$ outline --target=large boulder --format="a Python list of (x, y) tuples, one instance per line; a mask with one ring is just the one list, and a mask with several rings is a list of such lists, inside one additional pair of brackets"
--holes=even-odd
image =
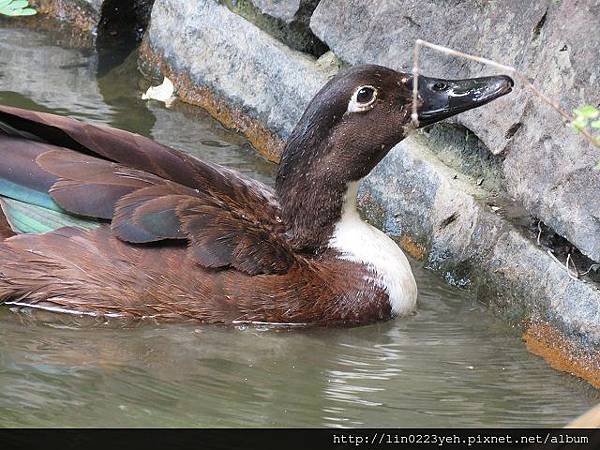
[[(327, 79), (327, 70), (320, 67), (313, 57), (291, 49), (254, 25), (213, 0), (201, 0), (186, 2), (175, 0), (157, 0), (152, 11), (151, 23), (141, 56), (147, 61), (158, 59), (173, 79), (183, 98), (206, 108), (228, 125), (235, 127), (249, 135), (251, 141), (276, 160), (279, 148), (266, 148), (275, 141), (285, 139), (298, 121), (310, 100)], [(265, 134), (273, 134), (277, 139), (269, 139)], [(191, 84), (194, 89), (183, 89)]]
[[(322, 0), (311, 18), (311, 28), (340, 58), (352, 64), (372, 62), (407, 71), (411, 70), (414, 41), (419, 38), (469, 53), (483, 56), (515, 67), (532, 79), (541, 90), (559, 102), (568, 111), (585, 103), (599, 105), (600, 64), (597, 44), (600, 40), (600, 2), (592, 0), (482, 2), (477, 0), (440, 2), (433, 0), (350, 0), (344, 1)], [(485, 107), (459, 116), (456, 121), (475, 133), (493, 153), (501, 153), (505, 161), (500, 168), (505, 191), (523, 205), (530, 214), (541, 219), (593, 260), (600, 261), (600, 173), (594, 167), (600, 159), (600, 152), (570, 128), (565, 126), (561, 117), (529, 92), (517, 86), (516, 92)], [(422, 72), (439, 77), (469, 77), (495, 73), (496, 69), (465, 60), (452, 58), (424, 49), (420, 59)]]
[(311, 15), (318, 3), (318, 0), (219, 0), (219, 3), (227, 7), (233, 12), (249, 21), (262, 30), (266, 32), (292, 49), (311, 54), (318, 57), (327, 51), (327, 47), (313, 34), (309, 27)]
[[(533, 239), (496, 211), (486, 205), (491, 199), (490, 192), (456, 169), (449, 166), (432, 151), (430, 137), (415, 135), (406, 139), (393, 149), (382, 163), (363, 182), (359, 193), (363, 210), (371, 220), (390, 235), (401, 237), (401, 244), (414, 255), (424, 252), (427, 267), (441, 273), (450, 284), (469, 289), (477, 294), (481, 301), (491, 302), (510, 318), (552, 324), (578, 336), (579, 344), (586, 343), (600, 346), (600, 292), (594, 284), (569, 277), (562, 266), (554, 261), (551, 255)], [(455, 140), (447, 142), (445, 151), (460, 150), (461, 143)]]
[(94, 31), (100, 20), (103, 0), (30, 0), (30, 4), (41, 14), (50, 16), (56, 19), (67, 22), (77, 29), (85, 31)]
[(295, 20), (303, 20), (310, 19), (310, 15), (319, 2), (319, 0), (251, 0), (254, 5), (263, 13), (282, 20), (287, 23), (291, 23)]

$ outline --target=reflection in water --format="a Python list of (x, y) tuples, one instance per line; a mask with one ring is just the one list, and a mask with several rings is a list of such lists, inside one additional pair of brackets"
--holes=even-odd
[(268, 426), (389, 426), (560, 425), (596, 401), (598, 396), (583, 383), (549, 369), (539, 359), (525, 352), (516, 334), (486, 314), (482, 307), (462, 298), (461, 292), (442, 286), (428, 274), (417, 268), (418, 281), (422, 289), (420, 313), (406, 319), (355, 329), (268, 330), (252, 328), (235, 329), (202, 325), (137, 323), (56, 315), (42, 312), (15, 313), (5, 309), (0, 314), (0, 384), (5, 387), (0, 398), (0, 422), (5, 425), (63, 425)]
[[(135, 323), (0, 309), (0, 426), (410, 426), (561, 425), (598, 400), (598, 394), (584, 383), (549, 369), (541, 360), (525, 351), (517, 332), (489, 315), (483, 307), (416, 266), (420, 305), (417, 315), (391, 322), (352, 329), (277, 330), (174, 324)], [(138, 99), (145, 87), (136, 72), (134, 56), (97, 78), (97, 56), (92, 52), (61, 48), (49, 43), (47, 34), (3, 28), (0, 43), (0, 102), (45, 111), (56, 112), (132, 130), (207, 159), (234, 167), (270, 183), (274, 168), (251, 151), (243, 139), (226, 130), (202, 112), (177, 102), (169, 111), (159, 104)]]
[[(133, 52), (120, 66), (114, 67), (110, 70), (103, 70), (102, 75), (92, 79), (92, 83), (96, 84), (104, 102), (112, 107), (108, 125), (134, 132), (142, 135), (149, 136), (156, 122), (155, 116), (144, 107), (139, 96), (132, 95), (141, 89), (139, 76), (130, 76), (136, 72), (137, 62), (137, 52)], [(132, 111), (137, 111), (133, 115)]]
[(145, 135), (172, 146), (189, 151), (199, 157), (230, 166), (254, 176), (262, 181), (271, 182), (274, 166), (256, 154), (241, 137), (226, 130), (206, 113), (183, 103), (175, 103), (171, 110), (166, 110), (160, 103), (141, 101), (141, 94), (149, 85), (137, 74), (135, 53), (126, 59), (123, 64), (108, 71), (102, 70), (102, 76), (98, 79), (97, 72), (99, 67), (98, 56), (89, 50), (68, 49), (49, 44), (47, 34), (30, 30), (10, 29), (1, 29), (0, 50), (0, 103), (66, 115), (91, 122), (109, 125)]

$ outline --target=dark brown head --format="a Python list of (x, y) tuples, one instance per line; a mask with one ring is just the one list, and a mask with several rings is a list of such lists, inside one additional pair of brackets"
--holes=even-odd
[[(342, 72), (328, 82), (314, 97), (289, 139), (283, 153), (276, 181), (276, 188), (282, 205), (284, 218), (289, 228), (290, 236), (299, 250), (317, 251), (325, 246), (341, 211), (343, 196), (349, 183), (365, 177), (389, 151), (395, 145), (404, 138), (411, 120), (413, 76), (376, 65), (354, 66)], [(443, 80), (419, 77), (418, 89), (419, 99), (418, 111), (420, 126), (424, 126), (466, 110), (482, 105), (510, 91), (513, 83), (509, 77), (501, 76), (466, 80)]]

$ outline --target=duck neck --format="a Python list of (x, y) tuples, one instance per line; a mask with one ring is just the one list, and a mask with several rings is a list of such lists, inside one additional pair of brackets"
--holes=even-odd
[(278, 175), (276, 189), (282, 209), (282, 217), (288, 228), (288, 235), (295, 249), (302, 252), (319, 253), (325, 249), (334, 231), (335, 225), (341, 219), (347, 188), (346, 183), (336, 182), (338, 178), (327, 174), (327, 167), (297, 169), (291, 174), (286, 174), (285, 178)]
[(320, 104), (312, 102), (288, 140), (283, 152), (276, 180), (276, 190), (282, 209), (282, 217), (285, 222), (290, 240), (296, 251), (318, 253), (327, 248), (336, 224), (341, 217), (344, 201), (349, 184), (356, 182), (366, 176), (391, 148), (392, 142), (372, 148), (367, 138), (358, 139), (356, 134), (348, 133), (346, 127), (334, 127), (332, 122), (344, 112), (336, 111), (326, 114), (319, 108)]

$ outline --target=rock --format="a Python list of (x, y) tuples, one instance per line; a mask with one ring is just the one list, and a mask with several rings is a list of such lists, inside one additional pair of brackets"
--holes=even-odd
[(317, 68), (326, 74), (328, 78), (333, 77), (338, 71), (344, 67), (344, 64), (333, 52), (329, 51), (320, 57), (316, 61)]
[[(522, 125), (508, 146), (505, 158), (504, 171), (508, 192), (523, 203), (526, 209), (533, 215), (539, 217), (559, 234), (565, 237), (585, 254), (596, 261), (600, 261), (600, 172), (594, 168), (600, 160), (600, 150), (590, 144), (571, 128), (564, 125), (562, 119), (547, 105), (535, 98), (529, 98), (521, 121)], [(565, 110), (570, 112), (575, 108), (584, 104), (600, 105), (600, 69), (598, 49), (595, 43), (600, 42), (600, 2), (571, 1), (553, 2), (540, 36), (539, 65), (530, 67), (527, 72), (535, 77), (536, 83), (542, 91), (560, 103)], [(566, 23), (564, 17), (570, 17)]]
[[(350, 64), (371, 63), (381, 64), (398, 70), (411, 71), (414, 43), (419, 38), (472, 54), (485, 56), (508, 65), (516, 65), (520, 67), (528, 55), (536, 26), (543, 18), (547, 8), (543, 2), (488, 2), (475, 0), (446, 2), (443, 7), (437, 0), (402, 0), (391, 2), (384, 0), (349, 0), (342, 3), (335, 0), (321, 0), (311, 19), (311, 29), (342, 59)], [(520, 119), (524, 106), (516, 95), (495, 101), (486, 108), (462, 114), (457, 120), (474, 132), (496, 153), (502, 150), (507, 144), (506, 133)], [(420, 67), (422, 73), (441, 78), (465, 78), (496, 73), (495, 69), (461, 59), (452, 58), (425, 48), (420, 56)], [(502, 112), (501, 121), (496, 117)]]
[[(586, 103), (599, 105), (600, 95), (597, 86), (600, 75), (596, 42), (600, 41), (600, 3), (574, 0), (537, 2), (488, 2), (476, 0), (445, 2), (443, 8), (434, 0), (401, 0), (394, 2), (383, 0), (349, 0), (342, 3), (334, 0), (322, 0), (311, 18), (311, 28), (340, 58), (352, 64), (372, 62), (407, 71), (411, 70), (414, 41), (418, 38), (514, 66), (531, 78), (542, 91), (559, 101), (567, 111)], [(504, 153), (505, 161), (500, 174), (505, 178), (504, 189), (524, 205), (530, 214), (541, 219), (593, 260), (600, 261), (600, 173), (593, 168), (600, 159), (600, 153), (572, 130), (564, 126), (562, 119), (545, 104), (517, 86), (516, 92), (485, 107), (457, 116), (456, 121), (471, 130), (495, 153)], [(495, 73), (495, 69), (425, 50), (420, 57), (421, 72), (439, 77), (469, 77)]]
[(309, 27), (310, 16), (319, 1), (313, 0), (219, 0), (222, 4), (226, 6), (233, 12), (248, 20), (261, 29), (285, 44), (292, 49), (308, 53), (314, 56), (319, 57), (329, 49), (313, 34)]
[(310, 15), (319, 2), (319, 0), (251, 0), (254, 5), (263, 13), (282, 20), (287, 23), (290, 23), (295, 20), (306, 20), (310, 18)]
[(56, 19), (67, 22), (72, 26), (83, 31), (92, 31), (96, 29), (101, 17), (101, 11), (103, 0), (31, 0), (30, 3), (39, 13), (50, 16)]
[(31, 4), (42, 14), (50, 16), (61, 21), (68, 22), (70, 26), (83, 31), (97, 33), (102, 43), (107, 42), (119, 35), (133, 36), (133, 40), (139, 41), (148, 21), (150, 11), (154, 0), (130, 0), (126, 2), (118, 0), (31, 0)]
[[(442, 162), (429, 148), (431, 137), (415, 136), (408, 138), (393, 149), (390, 153), (363, 182), (359, 191), (360, 201), (368, 217), (389, 234), (397, 238), (413, 256), (424, 257), (426, 266), (442, 273), (448, 282), (461, 287), (468, 287), (485, 302), (492, 301), (509, 315), (551, 322), (569, 333), (577, 332), (587, 344), (600, 345), (600, 291), (593, 284), (571, 279), (562, 267), (532, 240), (528, 239), (508, 221), (491, 210), (485, 203), (490, 194)], [(543, 278), (544, 282), (532, 282)]]
[[(275, 144), (263, 133), (272, 133), (281, 141), (289, 135), (310, 100), (327, 79), (328, 71), (319, 68), (312, 57), (290, 49), (266, 33), (221, 5), (211, 0), (199, 0), (192, 2), (182, 2), (174, 0), (157, 0), (153, 8), (151, 21), (142, 55), (146, 61), (153, 60), (153, 55), (159, 55), (164, 74), (174, 81), (180, 98), (203, 106), (227, 124), (236, 127), (247, 134), (255, 145), (276, 159), (277, 149), (265, 148)], [(195, 86), (191, 92), (185, 85)], [(234, 115), (239, 120), (230, 120)]]

